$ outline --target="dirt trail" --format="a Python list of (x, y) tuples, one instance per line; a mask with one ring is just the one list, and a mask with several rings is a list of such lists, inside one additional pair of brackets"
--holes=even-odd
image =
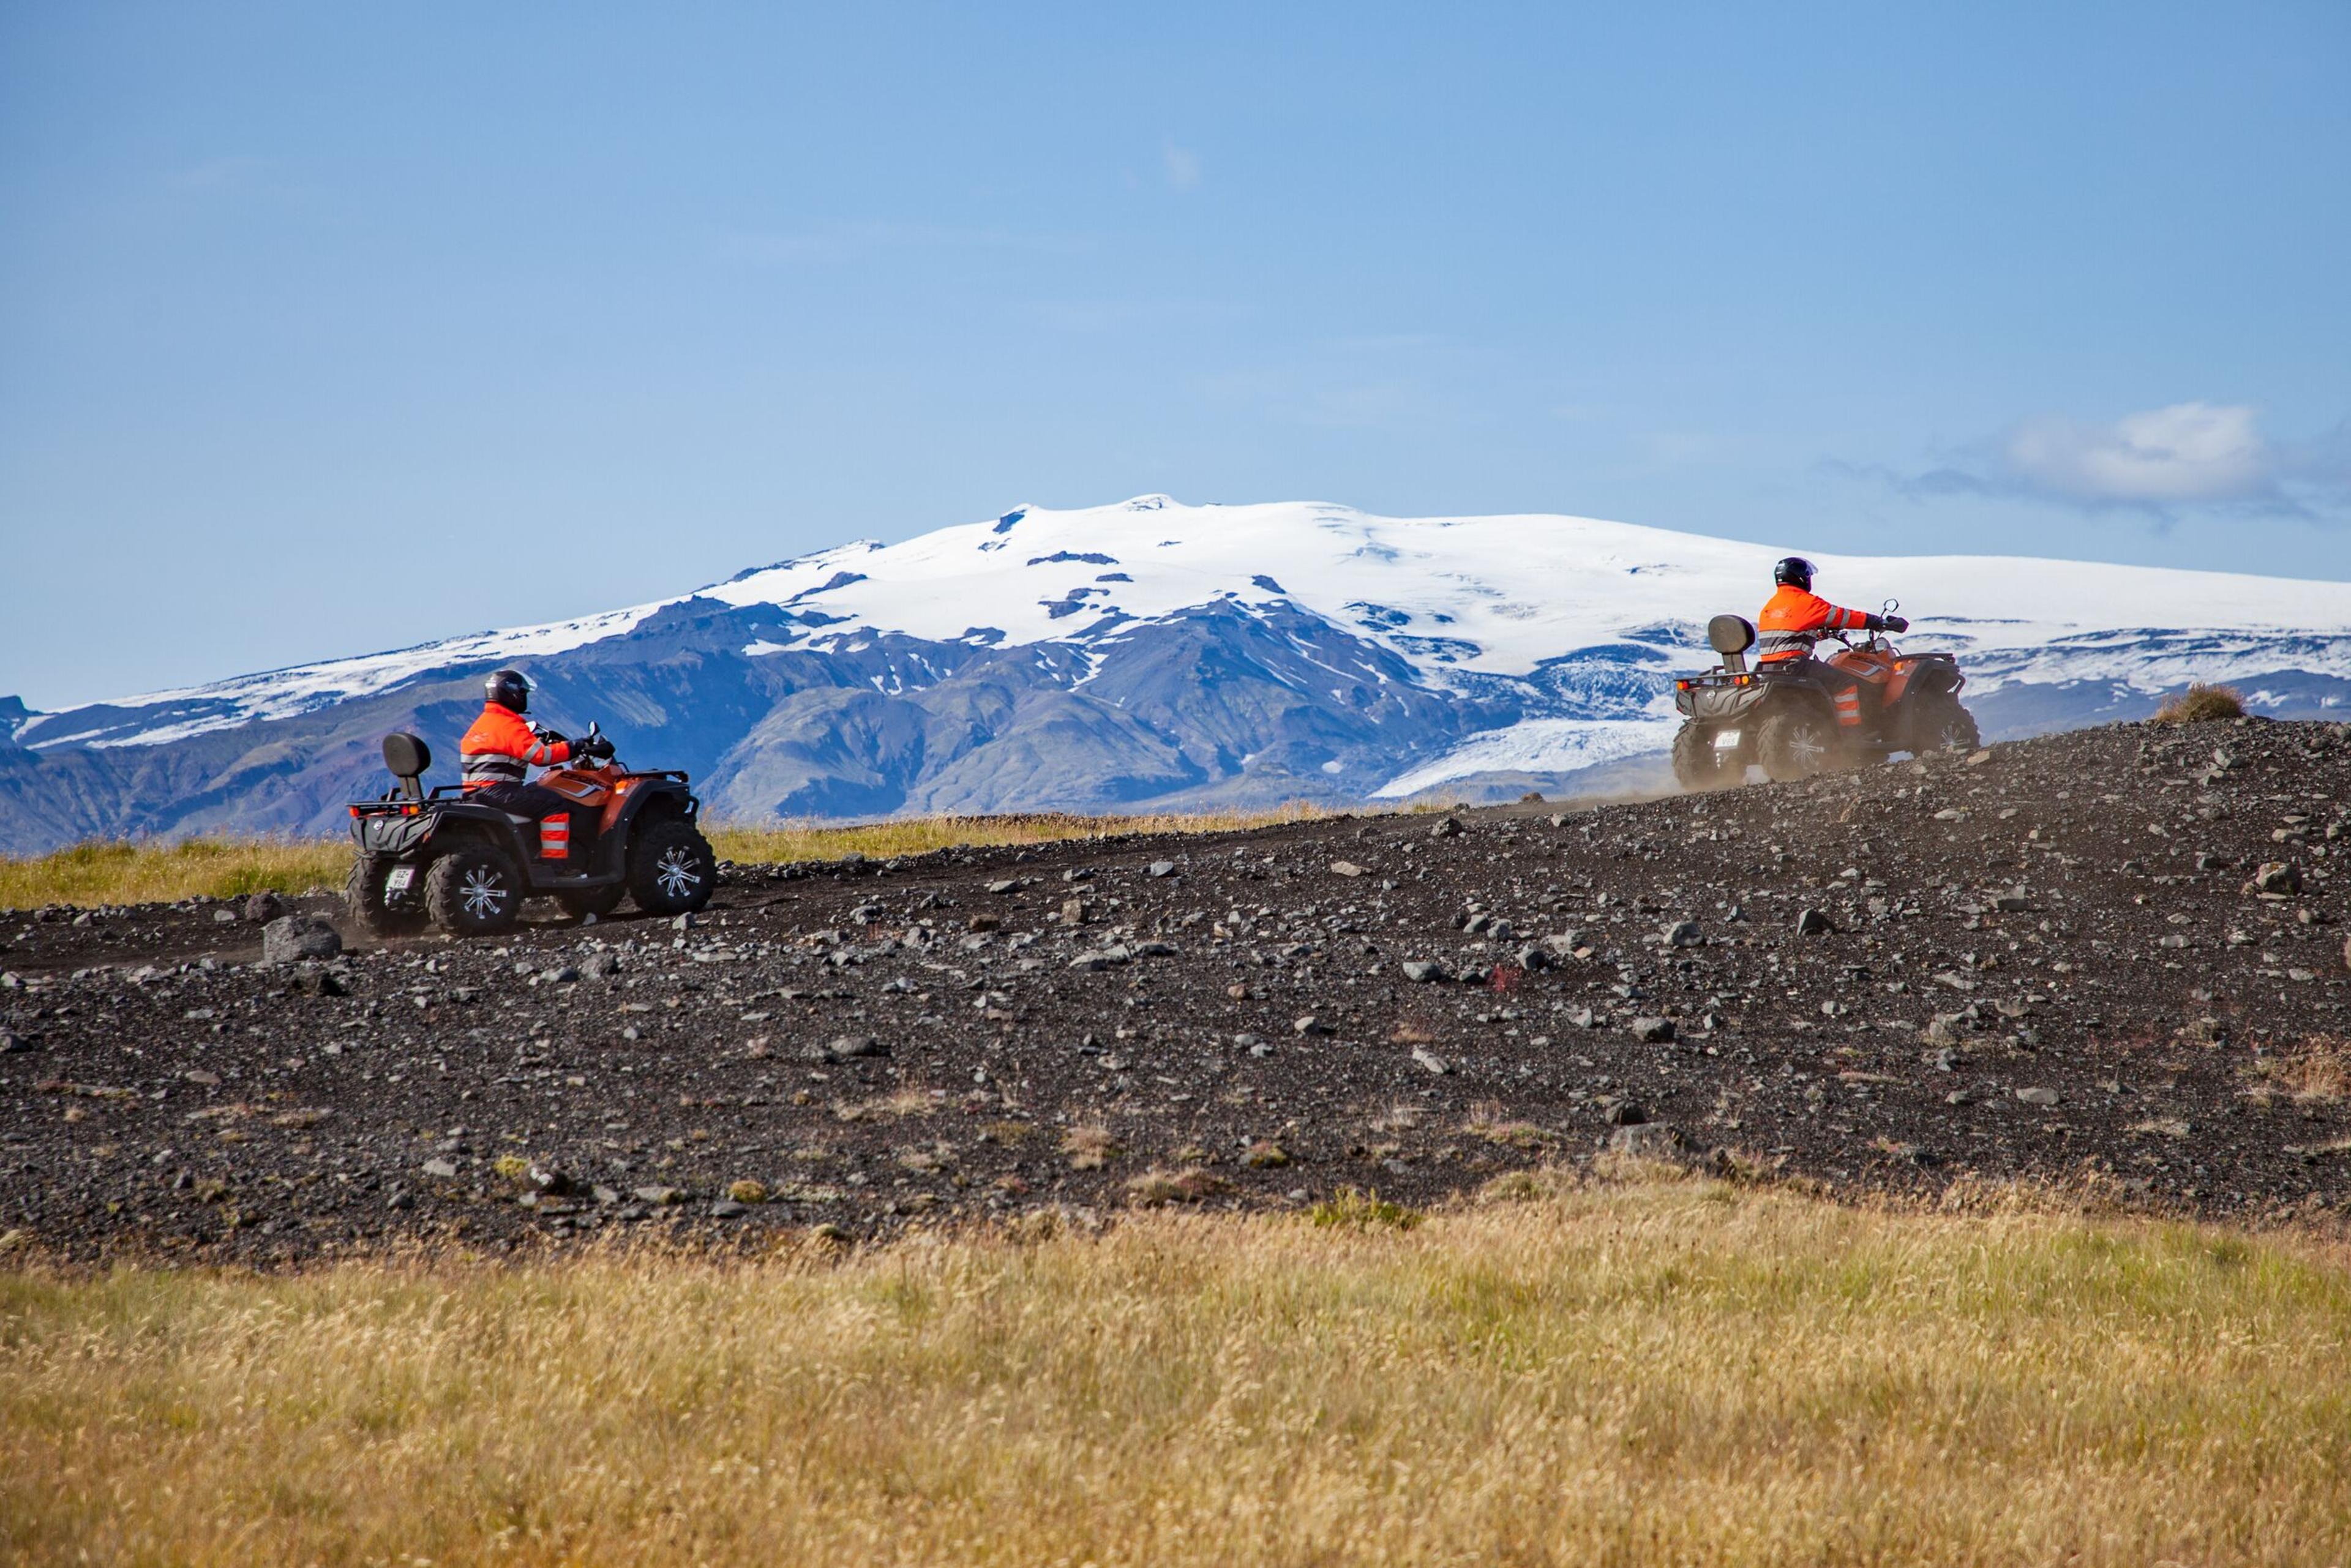
[(1849, 1188), (1929, 1192), (1959, 1178), (2095, 1178), (2147, 1205), (2252, 1217), (2351, 1211), (2351, 1094), (2342, 865), (2351, 828), (2351, 727), (2255, 722), (2112, 727), (1816, 781), (1567, 812), (1530, 807), (791, 868), (740, 867), (692, 930), (645, 920), (533, 924), (504, 944), (371, 944), (327, 966), (259, 967), (259, 933), (202, 904), (0, 918), (0, 1233), (82, 1257), (128, 1252), (275, 1261), (421, 1237), (493, 1246), (638, 1227), (755, 1245), (780, 1227), (833, 1226), (851, 1235), (1051, 1207), (1100, 1215), (1138, 1201), (1287, 1207), (1352, 1186), (1424, 1203), (1531, 1163), (1588, 1157), (1612, 1142), (1694, 1158), (1711, 1151)]

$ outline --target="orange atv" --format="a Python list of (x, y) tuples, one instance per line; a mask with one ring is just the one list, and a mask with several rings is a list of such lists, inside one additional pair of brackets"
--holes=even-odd
[(1871, 633), (1857, 648), (1833, 632), (1841, 648), (1828, 656), (1784, 660), (1749, 669), (1746, 655), (1757, 642), (1754, 625), (1738, 615), (1719, 615), (1708, 623), (1708, 644), (1723, 657), (1719, 668), (1676, 679), (1676, 706), (1686, 718), (1672, 745), (1672, 763), (1677, 781), (1689, 790), (1721, 789), (1744, 782), (1749, 763), (1759, 763), (1772, 781), (1790, 781), (1884, 758), (1895, 751), (1973, 750), (1981, 743), (1976, 721), (1957, 697), (1965, 679), (1949, 653), (1902, 653), (1881, 633)]
[(682, 770), (627, 770), (615, 762), (577, 762), (544, 774), (537, 782), (575, 802), (577, 810), (536, 820), (471, 799), (457, 786), (422, 787), (432, 754), (421, 737), (402, 733), (385, 738), (382, 756), (397, 787), (383, 798), (350, 805), (357, 852), (346, 888), (347, 911), (361, 927), (379, 936), (417, 931), (429, 920), (455, 936), (490, 936), (514, 925), (528, 897), (550, 895), (576, 917), (597, 917), (611, 913), (625, 895), (650, 915), (695, 912), (709, 903), (717, 881), (716, 856), (698, 827), (698, 804)]

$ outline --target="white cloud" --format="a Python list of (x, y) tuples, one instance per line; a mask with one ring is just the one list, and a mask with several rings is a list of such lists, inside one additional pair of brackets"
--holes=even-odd
[(2318, 520), (2351, 507), (2351, 422), (2311, 441), (2273, 441), (2259, 428), (2255, 407), (2199, 401), (2134, 413), (2103, 424), (2052, 414), (2027, 419), (1999, 434), (1952, 451), (1940, 466), (1917, 474), (1876, 465), (1825, 464), (1829, 471), (1877, 481), (1911, 498), (1968, 496), (2053, 502), (2093, 511), (2132, 510), (2166, 522), (2181, 507), (2223, 507)]
[(1180, 191), (1187, 191), (1196, 188), (1202, 181), (1202, 167), (1198, 155), (1170, 141), (1163, 145), (1163, 164), (1166, 180), (1171, 188)]
[(2127, 415), (2106, 425), (2052, 417), (2026, 421), (2010, 433), (2001, 447), (2001, 457), (2017, 486), (2089, 505), (2162, 505), (2268, 499), (2276, 496), (2276, 456), (2257, 428), (2254, 408), (2193, 402)]

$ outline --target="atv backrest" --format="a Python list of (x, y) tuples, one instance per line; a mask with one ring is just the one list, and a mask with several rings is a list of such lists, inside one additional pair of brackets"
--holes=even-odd
[(1708, 622), (1708, 638), (1710, 647), (1722, 656), (1725, 669), (1734, 674), (1744, 672), (1746, 667), (1745, 653), (1756, 643), (1757, 635), (1754, 626), (1744, 618), (1729, 614), (1714, 616)]
[(409, 800), (421, 800), (424, 797), (420, 779), (432, 764), (429, 746), (420, 737), (402, 731), (386, 737), (382, 743), (382, 755), (387, 768), (400, 782), (403, 793)]

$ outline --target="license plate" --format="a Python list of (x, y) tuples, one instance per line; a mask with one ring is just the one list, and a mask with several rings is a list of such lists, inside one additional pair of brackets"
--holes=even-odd
[(388, 893), (404, 892), (411, 886), (414, 876), (414, 868), (411, 866), (399, 866), (391, 870), (385, 878), (384, 886)]
[(1714, 745), (1717, 749), (1735, 748), (1740, 743), (1742, 733), (1739, 730), (1734, 729), (1718, 732), (1714, 738)]

